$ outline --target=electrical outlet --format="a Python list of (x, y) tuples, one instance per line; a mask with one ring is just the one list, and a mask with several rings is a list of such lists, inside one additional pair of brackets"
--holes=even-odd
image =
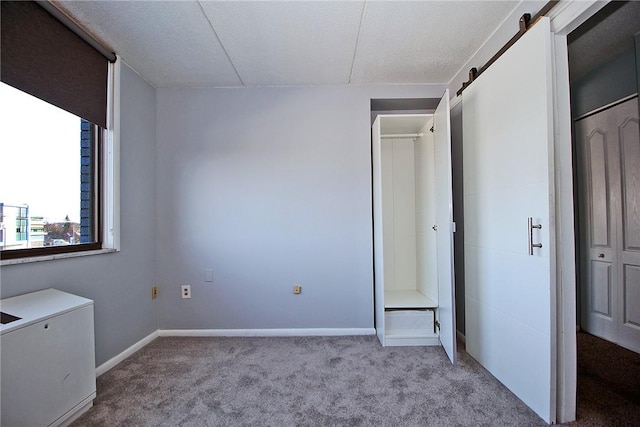
[(302, 287), (301, 286), (296, 284), (297, 285), (294, 285), (293, 289), (293, 293), (296, 294), (300, 294), (302, 289)]
[(156, 299), (158, 294), (158, 290), (157, 286), (153, 286), (152, 289), (152, 299)]
[(189, 285), (185, 285), (181, 286), (181, 294), (183, 299), (186, 299), (191, 298), (191, 289)]

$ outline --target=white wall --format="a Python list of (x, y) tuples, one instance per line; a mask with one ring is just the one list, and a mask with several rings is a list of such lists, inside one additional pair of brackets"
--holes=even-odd
[[(161, 89), (157, 90), (157, 197), (158, 273), (160, 290), (159, 329), (278, 328), (372, 328), (373, 322), (370, 98), (439, 98), (444, 91), (444, 85), (398, 86), (341, 86), (181, 90)], [(180, 285), (191, 285), (193, 299), (180, 299)], [(214, 270), (214, 283), (204, 283), (204, 269)], [(291, 289), (296, 282), (303, 286), (302, 295), (294, 296)]]
[(121, 253), (3, 266), (0, 273), (0, 296), (4, 298), (51, 287), (93, 299), (95, 304), (96, 365), (102, 364), (157, 329), (157, 305), (151, 298), (151, 288), (156, 279), (155, 196), (155, 90), (129, 68), (123, 64), (121, 83)]
[(451, 125), (452, 174), (453, 206), (453, 219), (456, 224), (456, 231), (454, 234), (454, 260), (456, 327), (459, 332), (465, 335), (465, 281), (464, 258), (464, 213), (462, 143), (462, 103), (460, 102), (452, 108), (450, 117)]

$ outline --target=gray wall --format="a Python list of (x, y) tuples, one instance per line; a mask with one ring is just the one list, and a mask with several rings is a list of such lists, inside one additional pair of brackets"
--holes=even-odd
[(630, 49), (582, 77), (571, 82), (571, 102), (573, 119), (584, 114), (633, 94), (637, 92), (636, 56), (634, 49)]
[(2, 298), (52, 287), (92, 299), (95, 303), (96, 364), (100, 365), (157, 329), (157, 307), (150, 297), (151, 288), (156, 279), (155, 196), (155, 130), (156, 126), (155, 105), (156, 101), (155, 90), (124, 64), (122, 68), (121, 136), (121, 252), (113, 254), (90, 256), (62, 260), (46, 261), (2, 267), (0, 294)]
[(462, 130), (463, 126), (462, 119), (462, 101), (451, 109), (450, 121), (451, 119), (452, 161), (453, 219), (456, 224), (456, 232), (454, 235), (455, 293), (456, 325), (457, 330), (465, 335), (465, 303), (464, 248), (464, 208), (463, 185), (463, 149)]
[[(374, 326), (373, 311), (370, 104), (371, 98), (439, 98), (444, 91), (444, 85), (398, 86), (345, 86), (183, 90), (158, 89), (157, 127), (157, 197), (158, 273), (160, 290), (159, 329), (272, 328), (370, 328)], [(191, 285), (193, 298), (180, 299), (180, 285)], [(204, 269), (214, 270), (214, 283), (204, 282)], [(302, 285), (302, 295), (294, 296), (291, 289), (295, 283)]]
[[(639, 33), (635, 35), (634, 41), (635, 49), (636, 71), (636, 88), (639, 92), (640, 90), (640, 33)], [(638, 98), (639, 106), (640, 108), (640, 97)]]

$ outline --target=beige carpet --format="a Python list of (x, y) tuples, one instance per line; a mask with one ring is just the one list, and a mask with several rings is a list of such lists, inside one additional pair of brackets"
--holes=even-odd
[(159, 338), (99, 378), (95, 406), (72, 425), (77, 426), (438, 426), (544, 426), (544, 422), (463, 351), (459, 351), (459, 363), (453, 367), (440, 347), (381, 347), (375, 337), (307, 337), (303, 338)]

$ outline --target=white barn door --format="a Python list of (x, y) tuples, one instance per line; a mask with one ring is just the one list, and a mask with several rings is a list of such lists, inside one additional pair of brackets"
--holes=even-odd
[(554, 205), (553, 152), (552, 51), (549, 18), (542, 18), (463, 92), (463, 138), (466, 316), (466, 350), (546, 422), (555, 422), (555, 320), (555, 284)]

